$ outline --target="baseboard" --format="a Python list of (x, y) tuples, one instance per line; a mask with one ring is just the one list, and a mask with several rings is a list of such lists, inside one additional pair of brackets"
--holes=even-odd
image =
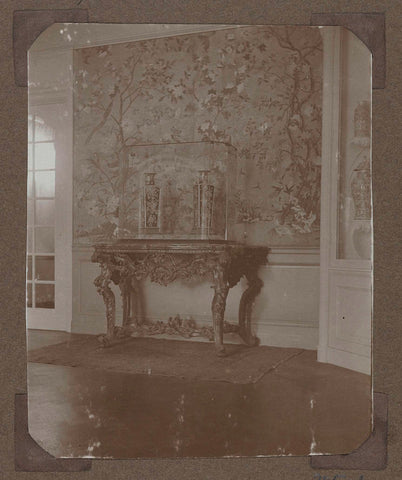
[(328, 347), (326, 354), (326, 362), (323, 362), (324, 355), (320, 352), (317, 358), (319, 362), (328, 363), (338, 366), (352, 370), (369, 375), (371, 374), (371, 358), (359, 355), (349, 352), (343, 350), (339, 350)]
[(28, 324), (27, 329), (50, 331), (48, 330), (55, 331), (70, 332), (70, 329), (66, 328), (66, 326), (61, 325), (57, 325), (57, 323), (50, 324), (49, 321), (43, 321), (40, 319), (30, 319), (29, 326)]
[(327, 353), (328, 349), (327, 345), (323, 346), (319, 344), (317, 350), (317, 361), (321, 362), (322, 363), (327, 363)]
[(318, 327), (312, 324), (298, 323), (280, 323), (268, 322), (257, 325), (253, 328), (257, 336), (260, 340), (260, 344), (270, 346), (295, 348), (299, 348), (311, 350), (316, 350), (318, 341)]
[[(74, 320), (73, 323), (72, 333), (83, 334), (97, 335), (106, 333), (106, 320), (105, 315), (93, 314), (95, 315), (84, 314), (86, 315), (80, 315), (79, 318)], [(121, 321), (116, 314), (116, 323), (120, 324)]]

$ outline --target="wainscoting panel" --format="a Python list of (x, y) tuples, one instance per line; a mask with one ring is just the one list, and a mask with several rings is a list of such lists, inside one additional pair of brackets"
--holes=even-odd
[[(281, 249), (273, 250), (269, 255), (269, 264), (260, 268), (260, 278), (264, 281), (264, 286), (254, 305), (253, 312), (253, 328), (263, 345), (316, 349), (318, 341), (319, 275), (319, 253), (317, 249)], [(148, 319), (167, 321), (169, 317), (178, 314), (183, 317), (190, 316), (200, 325), (212, 325), (210, 307), (213, 294), (211, 283), (206, 281), (189, 283), (178, 281), (164, 287), (146, 280), (141, 284), (142, 294), (142, 304), (139, 317)], [(105, 311), (103, 301), (93, 285), (93, 280), (99, 273), (98, 265), (91, 263), (92, 248), (88, 246), (76, 246), (73, 250), (73, 316), (72, 331), (76, 333), (90, 333), (95, 334), (104, 333), (106, 329)], [(232, 323), (237, 323), (238, 307), (242, 291), (247, 287), (244, 279), (230, 291), (228, 298), (225, 319)], [(117, 322), (121, 324), (120, 290), (114, 286), (117, 310)]]
[(329, 310), (330, 314), (328, 337), (328, 359), (332, 363), (366, 373), (370, 373), (371, 357), (371, 312), (372, 308), (371, 299), (371, 272), (341, 271), (330, 270), (329, 284), (330, 294)]

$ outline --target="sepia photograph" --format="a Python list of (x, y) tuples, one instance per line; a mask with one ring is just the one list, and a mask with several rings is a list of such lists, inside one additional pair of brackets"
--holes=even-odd
[(56, 458), (156, 458), (294, 456), (348, 454), (359, 448), (372, 433), (372, 339), (373, 261), (371, 112), (372, 56), (365, 44), (344, 27), (288, 25), (136, 24), (55, 23), (38, 37), (28, 52), (28, 145), (26, 281), (29, 434), (45, 450)]

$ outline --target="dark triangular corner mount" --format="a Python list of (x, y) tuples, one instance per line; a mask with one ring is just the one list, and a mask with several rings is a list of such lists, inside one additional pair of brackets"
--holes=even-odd
[(88, 11), (85, 9), (50, 9), (48, 10), (24, 10), (14, 11), (13, 18), (13, 45), (14, 67), (14, 81), (17, 86), (27, 87), (27, 52), (31, 46), (41, 33), (54, 23), (88, 23)]
[(92, 463), (92, 459), (68, 458), (55, 458), (38, 445), (29, 433), (28, 426), (28, 413), (27, 394), (15, 394), (15, 401), (14, 427), (15, 463), (15, 470), (26, 472), (76, 472), (87, 471), (91, 469)]
[(315, 469), (336, 470), (368, 470), (375, 471), (384, 470), (387, 465), (387, 440), (388, 418), (388, 398), (386, 394), (380, 393), (374, 393), (373, 400), (374, 411), (373, 432), (365, 442), (356, 450), (350, 454), (336, 455), (315, 455), (310, 457), (310, 466)]
[(311, 25), (322, 26), (341, 26), (350, 30), (368, 47), (372, 54), (373, 60), (372, 85), (373, 89), (383, 89), (386, 85), (386, 52), (385, 29), (385, 13), (379, 13), (313, 13), (311, 16)]

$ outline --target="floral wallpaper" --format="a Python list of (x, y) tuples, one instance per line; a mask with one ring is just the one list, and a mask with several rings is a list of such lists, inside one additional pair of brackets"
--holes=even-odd
[(297, 246), (319, 245), (322, 76), (322, 41), (318, 27), (253, 26), (81, 49), (74, 51), (74, 241), (83, 243), (115, 238), (123, 233), (135, 235), (138, 218), (132, 200), (139, 190), (141, 181), (132, 159), (133, 151), (141, 145), (179, 144), (193, 142), (223, 143), (236, 152), (236, 183), (229, 188), (235, 211), (233, 222), (241, 227), (250, 243)]

